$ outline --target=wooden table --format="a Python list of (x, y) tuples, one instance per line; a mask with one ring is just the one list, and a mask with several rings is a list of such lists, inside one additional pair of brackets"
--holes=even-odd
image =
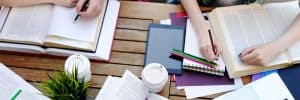
[[(169, 18), (168, 14), (171, 12), (183, 11), (182, 7), (178, 5), (172, 5), (152, 3), (139, 2), (127, 1), (122, 1), (121, 5), (120, 16), (117, 26), (116, 35), (114, 42), (112, 53), (112, 58), (110, 63), (106, 63), (92, 62), (92, 76), (91, 85), (88, 90), (88, 93), (92, 96), (88, 97), (91, 99), (95, 98), (101, 87), (105, 81), (108, 75), (116, 76), (120, 77), (126, 69), (134, 73), (135, 75), (140, 76), (142, 70), (144, 65), (144, 60), (148, 29), (148, 25), (152, 23), (156, 23), (160, 20)], [(35, 85), (43, 80), (47, 79), (45, 72), (47, 72), (51, 74), (56, 71), (62, 71), (65, 59), (59, 58), (36, 57), (16, 55), (1, 53), (0, 56), (0, 62), (8, 66), (12, 70), (29, 82)], [(185, 94), (183, 90), (176, 90), (175, 82), (168, 81), (168, 83), (160, 94), (173, 100), (185, 99)], [(215, 96), (207, 96), (209, 97), (197, 98), (202, 100), (207, 99), (213, 98)], [(202, 8), (203, 11), (211, 10), (211, 8)], [(245, 81), (249, 81), (249, 76), (243, 80)]]

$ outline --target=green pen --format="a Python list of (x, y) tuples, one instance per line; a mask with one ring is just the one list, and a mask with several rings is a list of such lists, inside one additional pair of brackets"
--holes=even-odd
[(19, 89), (14, 96), (11, 96), (13, 97), (9, 100), (16, 100), (16, 99), (20, 94), (22, 91), (22, 89)]

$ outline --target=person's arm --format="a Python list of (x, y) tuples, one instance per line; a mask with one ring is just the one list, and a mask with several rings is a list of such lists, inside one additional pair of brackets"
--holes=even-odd
[(206, 59), (211, 60), (216, 60), (217, 58), (217, 54), (218, 56), (220, 52), (218, 47), (216, 43), (217, 42), (213, 42), (216, 44), (213, 44), (216, 49), (216, 56), (214, 53), (211, 44), (208, 31), (209, 27), (208, 23), (206, 21), (203, 16), (201, 11), (196, 0), (181, 0), (181, 2), (190, 19), (196, 33), (198, 33), (198, 38), (201, 48), (200, 46), (200, 50), (202, 54)]
[(77, 0), (0, 0), (0, 6), (15, 7), (32, 6), (30, 5), (44, 4), (49, 3), (63, 6), (70, 7), (75, 7), (75, 6), (77, 2)]
[(272, 42), (265, 44), (252, 47), (246, 49), (241, 53), (240, 57), (243, 62), (248, 64), (261, 65), (265, 65), (268, 63), (277, 56), (277, 55), (285, 50), (290, 47), (298, 41), (300, 40), (300, 15), (299, 13), (294, 22), (295, 23), (292, 23), (290, 27), (285, 33), (285, 34), (278, 39)]

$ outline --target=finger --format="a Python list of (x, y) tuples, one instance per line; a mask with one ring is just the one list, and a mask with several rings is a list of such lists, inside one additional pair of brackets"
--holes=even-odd
[(244, 55), (245, 56), (241, 56), (242, 61), (246, 63), (250, 63), (252, 60), (256, 60), (254, 59), (259, 55), (255, 52), (257, 51), (251, 50), (253, 51), (249, 53)]
[[(88, 11), (80, 12), (79, 15), (85, 17), (85, 18), (89, 18), (93, 16), (93, 13), (96, 13), (91, 11), (92, 10), (86, 10)], [(90, 7), (89, 6), (89, 8), (90, 8)]]
[(255, 57), (257, 58), (254, 58), (250, 61), (249, 60), (248, 64), (255, 65), (260, 65), (260, 63), (258, 59), (256, 59), (259, 57)]
[(216, 55), (218, 58), (221, 52), (221, 50), (216, 43), (215, 45), (214, 43), (214, 47), (216, 52)]
[(212, 48), (210, 47), (207, 48), (208, 60), (212, 61), (217, 59), (217, 57), (214, 52)]
[(75, 7), (76, 5), (76, 3), (71, 3), (71, 7)]
[(255, 48), (251, 47), (250, 48), (246, 48), (240, 55), (240, 57), (242, 57), (246, 55), (247, 54), (251, 53)]
[(207, 53), (207, 52), (206, 48), (202, 47), (201, 46), (200, 51), (204, 58), (208, 58)]
[(73, 1), (71, 2), (76, 4), (78, 1), (79, 0), (71, 0)]
[(77, 4), (76, 5), (76, 10), (78, 14), (82, 8), (84, 5), (83, 5), (85, 1), (86, 0), (78, 0)]

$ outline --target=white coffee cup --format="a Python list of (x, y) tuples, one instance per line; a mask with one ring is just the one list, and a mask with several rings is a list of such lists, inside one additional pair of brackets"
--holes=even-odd
[(161, 91), (164, 87), (164, 86), (166, 83), (168, 79), (168, 73), (166, 69), (162, 64), (156, 63), (153, 63), (146, 65), (147, 66), (143, 69), (142, 74), (142, 80), (144, 84), (148, 87), (150, 92), (155, 93), (157, 93)]
[(69, 76), (73, 71), (74, 73), (76, 66), (78, 71), (78, 76), (77, 76), (79, 80), (82, 80), (84, 77), (84, 82), (88, 82), (91, 78), (91, 71), (90, 66), (91, 66), (90, 62), (88, 58), (82, 55), (76, 55), (78, 54), (70, 56), (69, 56), (65, 62), (65, 66), (64, 69), (65, 71)]

